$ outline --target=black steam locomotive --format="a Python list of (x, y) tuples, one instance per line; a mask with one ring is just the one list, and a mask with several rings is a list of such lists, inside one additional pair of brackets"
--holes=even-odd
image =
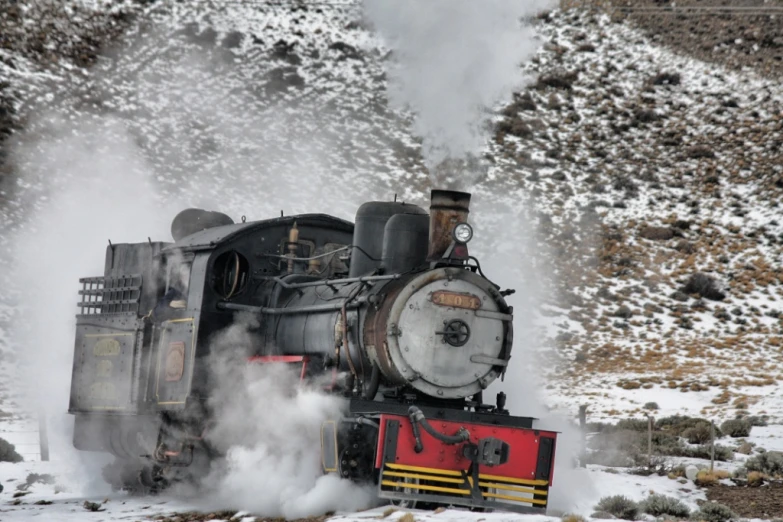
[(412, 506), (415, 502), (532, 512), (544, 512), (552, 480), (556, 433), (534, 429), (532, 418), (511, 416), (505, 408), (505, 394), (499, 393), (495, 404), (484, 404), (481, 391), (506, 371), (512, 348), (512, 311), (499, 288), (483, 275), (478, 261), (467, 250), (474, 231), (467, 222), (470, 194), (433, 190), (429, 215), (419, 207), (398, 202), (367, 202), (358, 209), (355, 224), (328, 215), (306, 214), (238, 224), (223, 214), (192, 209), (181, 212), (172, 222), (173, 243), (110, 244), (107, 248), (104, 276), (81, 279), (70, 408), (75, 417), (74, 446), (80, 450), (110, 452), (117, 460), (106, 476), (118, 484), (157, 489), (194, 471), (200, 462), (216, 457), (205, 436), (210, 426), (209, 338), (232, 325), (238, 313), (252, 314), (260, 325), (254, 332), (257, 342), (241, 364), (291, 365), (310, 382), (331, 376), (330, 392), (346, 397), (346, 416), (322, 424), (323, 472), (377, 484), (379, 496)]

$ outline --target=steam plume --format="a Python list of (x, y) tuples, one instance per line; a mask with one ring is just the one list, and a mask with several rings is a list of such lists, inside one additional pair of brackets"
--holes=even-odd
[[(475, 163), (487, 141), (489, 110), (496, 104), (508, 98), (515, 87), (519, 87), (524, 81), (519, 65), (534, 53), (538, 46), (533, 30), (524, 19), (552, 3), (544, 0), (523, 1), (515, 0), (364, 0), (364, 13), (393, 51), (393, 63), (388, 68), (390, 101), (395, 107), (414, 111), (414, 132), (423, 139), (423, 154), (433, 182), (441, 186), (445, 184), (468, 185), (475, 179), (477, 167)], [(449, 176), (455, 169), (469, 175), (467, 181)], [(449, 159), (448, 173), (437, 167)]]
[(76, 304), (79, 277), (103, 274), (104, 250), (109, 238), (119, 241), (145, 241), (148, 236), (165, 229), (166, 218), (149, 186), (151, 172), (118, 121), (108, 118), (98, 123), (82, 122), (77, 135), (66, 121), (50, 115), (36, 123), (46, 129), (45, 138), (33, 140), (14, 149), (14, 158), (26, 183), (36, 186), (40, 189), (22, 201), (32, 211), (30, 216), (13, 235), (13, 281), (19, 290), (16, 302), (20, 316), (11, 333), (18, 350), (23, 378), (32, 411), (40, 410), (48, 415), (51, 451), (56, 460), (66, 462), (72, 472), (81, 476), (68, 482), (77, 487), (87, 484), (83, 493), (100, 491), (100, 467), (106, 459), (94, 463), (96, 454), (78, 453), (72, 447), (72, 419), (67, 413), (74, 345)]
[(254, 319), (247, 317), (238, 320), (211, 342), (213, 360), (210, 364), (215, 391), (209, 404), (216, 413), (215, 427), (208, 437), (214, 447), (226, 453), (226, 458), (215, 467), (204, 484), (215, 486), (214, 501), (265, 516), (293, 519), (339, 510), (353, 510), (368, 507), (373, 499), (372, 490), (335, 476), (321, 475), (320, 428), (324, 420), (340, 418), (343, 406), (340, 400), (313, 387), (300, 386), (298, 373), (279, 365), (248, 365), (241, 355), (253, 346), (252, 330), (256, 325)]
[(581, 433), (573, 421), (564, 414), (550, 411), (545, 405), (544, 389), (546, 384), (542, 378), (540, 346), (545, 342), (545, 332), (539, 314), (539, 306), (544, 303), (553, 281), (548, 267), (534, 261), (548, 258), (539, 239), (529, 211), (532, 205), (519, 194), (520, 204), (514, 208), (498, 204), (495, 194), (477, 190), (471, 216), (477, 230), (475, 243), (470, 244), (478, 252), (491, 253), (491, 255), (479, 255), (484, 273), (503, 289), (512, 288), (517, 292), (507, 297), (508, 304), (514, 307), (514, 347), (504, 381), (496, 381), (485, 393), (485, 400), (491, 403), (496, 392), (502, 391), (507, 394), (507, 406), (511, 414), (536, 418), (535, 428), (558, 432), (553, 488), (550, 493), (548, 509), (552, 512), (574, 512), (589, 508), (596, 499), (590, 477), (584, 469), (574, 467), (581, 450)]

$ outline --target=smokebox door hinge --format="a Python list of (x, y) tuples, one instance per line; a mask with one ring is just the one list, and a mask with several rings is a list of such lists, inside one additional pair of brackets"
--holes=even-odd
[(389, 327), (388, 330), (387, 334), (390, 336), (400, 337), (402, 335), (402, 331), (401, 330), (397, 325), (392, 323)]
[(501, 366), (505, 367), (508, 365), (508, 361), (504, 359), (496, 358), (485, 355), (479, 354), (470, 356), (470, 361), (476, 363), (480, 363), (487, 364), (495, 366)]

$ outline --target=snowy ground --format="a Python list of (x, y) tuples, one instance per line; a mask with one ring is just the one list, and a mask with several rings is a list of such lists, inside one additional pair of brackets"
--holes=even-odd
[[(0, 463), (0, 482), (6, 490), (0, 494), (0, 520), (27, 520), (37, 516), (42, 520), (145, 520), (155, 516), (194, 511), (212, 513), (232, 506), (217, 505), (207, 497), (169, 494), (151, 497), (135, 497), (120, 493), (112, 493), (99, 477), (102, 463), (61, 447), (54, 454), (51, 463), (32, 460), (17, 464)], [(654, 475), (647, 477), (631, 473), (631, 469), (591, 465), (585, 469), (569, 467), (566, 463), (574, 446), (564, 438), (551, 501), (557, 508), (551, 509), (548, 517), (501, 513), (473, 513), (458, 509), (451, 509), (437, 513), (413, 510), (416, 520), (421, 522), (454, 520), (461, 521), (513, 521), (558, 520), (564, 512), (590, 517), (599, 499), (612, 495), (624, 495), (639, 502), (655, 492), (682, 500), (692, 510), (696, 510), (701, 502), (706, 501), (705, 490), (685, 479)], [(747, 441), (767, 450), (783, 451), (783, 425), (778, 424), (765, 427), (754, 427)], [(356, 513), (338, 513), (330, 520), (360, 521), (379, 517), (387, 508), (380, 507)], [(669, 468), (679, 465), (694, 465), (701, 469), (709, 469), (709, 460), (667, 457), (666, 461)], [(733, 461), (715, 463), (715, 469), (732, 473), (747, 459), (746, 455), (736, 453)], [(38, 481), (27, 487), (23, 486), (33, 474), (48, 474), (54, 478), (50, 481)], [(90, 512), (84, 508), (85, 501), (101, 503), (102, 512)], [(403, 515), (401, 511), (386, 518), (393, 521)], [(732, 439), (724, 438), (717, 442), (722, 445), (733, 443)], [(12, 496), (20, 490), (28, 493), (17, 498)], [(25, 442), (36, 444), (37, 439), (31, 436)], [(572, 438), (575, 432), (569, 431), (563, 436)], [(38, 501), (53, 502), (39, 506)]]
[[(0, 464), (0, 480), (5, 488), (0, 506), (0, 520), (27, 520), (37, 516), (41, 520), (83, 521), (92, 520), (142, 520), (158, 515), (189, 511), (214, 512), (201, 500), (190, 498), (177, 498), (168, 496), (136, 498), (122, 494), (88, 495), (72, 492), (57, 479), (56, 484), (36, 484), (29, 489), (30, 493), (19, 498), (19, 505), (12, 505), (16, 485), (23, 483), (30, 473), (47, 473), (58, 477), (61, 470), (57, 463), (32, 462), (21, 464)], [(608, 472), (602, 467), (590, 466), (589, 469), (577, 471), (584, 486), (592, 490), (569, 512), (589, 516), (594, 510), (595, 504), (600, 497), (617, 494), (623, 494), (635, 500), (641, 500), (652, 492), (669, 495), (683, 500), (693, 509), (697, 508), (696, 501), (705, 499), (704, 494), (692, 485), (684, 485), (665, 477), (639, 477), (618, 473)], [(415, 510), (416, 519), (423, 522), (456, 520), (465, 521), (510, 521), (559, 520), (559, 517), (522, 515), (501, 512), (491, 513), (473, 513), (459, 509), (452, 509), (437, 513)], [(331, 520), (359, 521), (377, 518), (387, 508), (379, 507), (369, 511), (350, 514), (337, 514)], [(91, 512), (84, 508), (84, 501), (101, 503), (103, 512)], [(35, 505), (42, 501), (52, 501), (52, 505)], [(393, 521), (404, 512), (400, 512), (388, 518)]]

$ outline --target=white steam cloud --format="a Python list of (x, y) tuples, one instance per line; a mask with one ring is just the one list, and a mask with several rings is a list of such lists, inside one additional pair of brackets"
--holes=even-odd
[(484, 402), (494, 402), (496, 392), (502, 391), (507, 394), (507, 407), (512, 415), (538, 418), (534, 426), (539, 429), (558, 432), (553, 487), (550, 492), (548, 509), (550, 513), (587, 511), (597, 500), (591, 478), (585, 469), (575, 467), (581, 448), (581, 433), (573, 419), (562, 413), (550, 411), (545, 405), (545, 382), (541, 370), (542, 358), (538, 349), (545, 341), (545, 332), (540, 323), (540, 307), (553, 287), (553, 275), (548, 267), (535, 261), (547, 258), (530, 213), (531, 203), (521, 198), (515, 206), (499, 204), (496, 194), (481, 191), (474, 194), (471, 216), (477, 230), (476, 239), (470, 245), (481, 261), (484, 274), (504, 289), (515, 289), (515, 293), (506, 298), (508, 304), (514, 307), (514, 345), (509, 366), (503, 381), (495, 381), (484, 394)]
[(335, 476), (322, 474), (320, 431), (323, 421), (340, 419), (344, 402), (310, 385), (300, 384), (298, 372), (281, 364), (247, 364), (243, 357), (254, 341), (251, 332), (254, 320), (238, 321), (219, 335), (211, 344), (213, 355), (210, 365), (216, 391), (210, 399), (210, 407), (216, 412), (215, 427), (208, 435), (209, 442), (227, 456), (219, 461), (205, 481), (206, 486), (212, 491), (212, 501), (268, 517), (300, 518), (339, 510), (352, 511), (370, 506), (374, 499), (373, 490)]
[[(490, 133), (489, 120), (492, 107), (510, 97), (513, 91), (525, 82), (519, 66), (531, 56), (539, 46), (533, 30), (525, 20), (553, 2), (547, 0), (364, 0), (364, 12), (393, 52), (393, 59), (388, 68), (389, 98), (394, 106), (414, 111), (414, 132), (423, 139), (424, 160), (435, 182), (441, 184), (469, 185), (476, 178), (477, 161)], [(456, 175), (468, 176), (468, 180), (454, 178), (454, 169), (463, 170)], [(445, 160), (450, 160), (444, 171), (438, 168)]]
[(150, 187), (151, 171), (136, 150), (121, 124), (109, 118), (94, 122), (83, 122), (77, 132), (66, 120), (51, 116), (36, 122), (40, 129), (46, 129), (45, 138), (31, 140), (15, 148), (14, 159), (25, 183), (39, 187), (34, 197), (21, 201), (29, 210), (29, 218), (16, 230), (12, 240), (12, 279), (18, 290), (16, 303), (20, 310), (11, 338), (18, 349), (22, 379), (26, 385), (32, 411), (40, 411), (48, 416), (51, 452), (56, 460), (68, 462), (81, 479), (68, 482), (75, 486), (85, 486), (85, 492), (101, 489), (99, 467), (106, 459), (93, 466), (97, 454), (79, 453), (72, 448), (72, 418), (67, 414), (74, 346), (76, 306), (80, 277), (102, 275), (104, 268), (104, 251), (110, 238), (116, 241), (142, 241), (164, 230), (168, 217), (162, 212)]

